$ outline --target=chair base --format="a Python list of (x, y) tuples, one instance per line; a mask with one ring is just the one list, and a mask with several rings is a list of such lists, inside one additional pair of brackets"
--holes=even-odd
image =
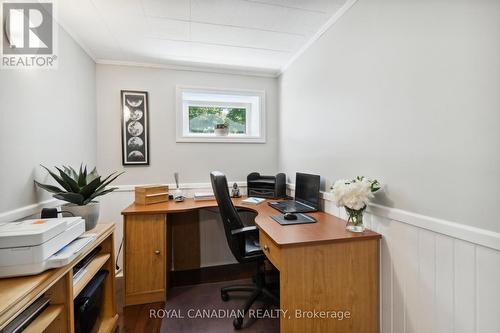
[(225, 302), (229, 300), (229, 293), (234, 292), (249, 292), (251, 293), (243, 305), (243, 311), (238, 317), (234, 319), (233, 323), (234, 329), (241, 329), (242, 327), (245, 314), (247, 314), (254, 302), (260, 298), (266, 298), (271, 301), (271, 304), (279, 305), (279, 298), (274, 294), (266, 287), (264, 271), (263, 273), (260, 268), (262, 266), (258, 264), (257, 273), (254, 279), (255, 284), (251, 285), (234, 285), (226, 287), (221, 288), (221, 299)]

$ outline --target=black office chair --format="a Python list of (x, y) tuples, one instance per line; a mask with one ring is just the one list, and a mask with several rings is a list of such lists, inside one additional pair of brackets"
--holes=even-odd
[[(264, 264), (265, 257), (258, 243), (258, 231), (256, 226), (244, 226), (242, 221), (238, 212), (245, 209), (236, 210), (229, 195), (228, 184), (225, 175), (217, 170), (211, 173), (211, 181), (213, 190), (219, 207), (219, 211), (222, 219), (229, 248), (236, 259), (240, 263), (257, 262), (257, 272), (254, 278), (254, 285), (239, 286), (230, 286), (221, 288), (221, 297), (223, 301), (229, 300), (228, 292), (251, 292), (250, 296), (246, 301), (243, 307), (243, 314), (246, 314), (254, 302), (260, 297), (264, 296), (275, 304), (279, 304), (279, 299), (266, 288)], [(242, 327), (244, 316), (238, 316), (233, 322), (233, 326), (238, 330)]]

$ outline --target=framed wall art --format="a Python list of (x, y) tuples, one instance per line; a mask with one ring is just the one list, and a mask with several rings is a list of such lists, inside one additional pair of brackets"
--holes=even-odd
[(121, 90), (122, 119), (122, 161), (123, 165), (149, 165), (149, 146), (148, 93), (143, 91), (135, 91)]

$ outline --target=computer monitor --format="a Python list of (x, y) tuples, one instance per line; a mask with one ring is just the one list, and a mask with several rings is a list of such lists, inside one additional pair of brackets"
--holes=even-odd
[(295, 200), (313, 207), (319, 210), (320, 198), (320, 176), (316, 175), (301, 173), (296, 173), (295, 190)]

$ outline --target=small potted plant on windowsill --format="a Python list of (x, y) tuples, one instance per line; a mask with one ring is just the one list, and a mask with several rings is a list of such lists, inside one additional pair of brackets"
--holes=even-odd
[(91, 230), (96, 226), (99, 215), (99, 202), (94, 200), (98, 197), (114, 191), (117, 187), (105, 188), (112, 182), (123, 173), (113, 173), (102, 179), (97, 172), (95, 167), (89, 174), (86, 167), (81, 165), (78, 174), (73, 167), (62, 166), (62, 168), (56, 167), (59, 175), (42, 165), (52, 177), (61, 187), (47, 184), (41, 184), (35, 180), (35, 184), (41, 188), (53, 194), (54, 198), (68, 202), (62, 206), (63, 210), (69, 212), (75, 216), (81, 216), (85, 221), (86, 230)]
[(217, 136), (228, 136), (229, 132), (229, 127), (227, 123), (219, 123), (221, 124), (216, 124), (214, 131), (214, 134)]

